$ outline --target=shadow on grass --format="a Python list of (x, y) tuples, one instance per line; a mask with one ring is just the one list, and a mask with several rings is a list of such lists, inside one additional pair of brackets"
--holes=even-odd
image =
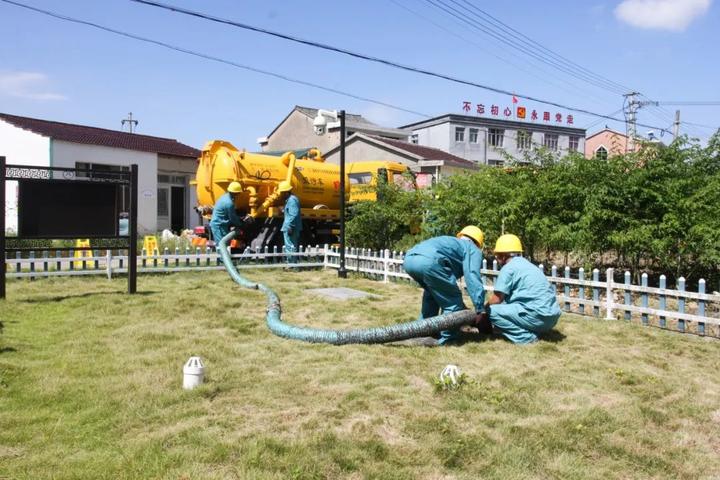
[[(115, 292), (87, 292), (79, 294), (74, 294), (49, 297), (42, 297), (20, 300), (22, 303), (37, 303), (60, 302), (66, 300), (81, 298), (85, 298), (97, 296), (112, 295), (129, 295), (127, 292), (121, 291)], [(131, 295), (144, 296), (153, 295), (159, 293), (158, 291), (141, 291)]]
[(1, 348), (0, 349), (0, 354), (6, 353), (15, 352), (18, 350), (13, 347), (3, 347)]
[[(459, 339), (447, 344), (447, 347), (460, 347), (466, 344), (489, 342), (510, 342), (501, 335), (489, 333), (461, 332)], [(400, 348), (417, 347), (434, 347), (438, 345), (432, 345), (431, 337), (420, 337), (417, 339), (412, 339), (384, 344), (383, 345), (390, 347)], [(540, 342), (559, 343), (565, 340), (566, 336), (562, 333), (556, 330), (552, 330), (545, 333), (540, 336)], [(423, 339), (428, 339), (427, 343), (423, 343)]]
[(544, 342), (557, 343), (564, 341), (567, 337), (563, 333), (553, 329), (551, 331), (544, 333), (540, 335), (540, 341)]

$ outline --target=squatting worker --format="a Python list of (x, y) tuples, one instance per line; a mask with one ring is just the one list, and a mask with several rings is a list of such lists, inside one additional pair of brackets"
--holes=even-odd
[(523, 247), (519, 238), (511, 233), (498, 237), (495, 248), (495, 254), (501, 269), (494, 286), (494, 292), (489, 301), (489, 319), (494, 329), (514, 343), (523, 344), (536, 342), (539, 334), (549, 331), (555, 326), (561, 314), (554, 290), (541, 270), (522, 256)]
[[(485, 292), (481, 276), (482, 248), (484, 241), (484, 233), (476, 226), (469, 225), (462, 229), (456, 237), (440, 236), (423, 241), (408, 251), (404, 260), (404, 270), (423, 288), (422, 307), (420, 318), (427, 318), (465, 309), (461, 291), (457, 284), (458, 279), (464, 277), (468, 292), (477, 312), (483, 311)], [(438, 344), (442, 345), (459, 338), (459, 329), (441, 331)]]
[[(281, 201), (284, 202), (284, 220), (281, 229), (283, 233), (284, 241), (283, 251), (287, 254), (291, 254), (297, 251), (299, 244), (302, 227), (302, 223), (300, 202), (297, 196), (292, 193), (292, 184), (287, 181), (282, 181), (278, 186), (278, 190), (281, 194)], [(297, 258), (292, 254), (288, 259), (288, 263), (297, 263)]]
[(244, 221), (237, 213), (235, 209), (235, 197), (242, 192), (242, 187), (239, 182), (233, 181), (229, 185), (226, 193), (220, 197), (214, 206), (210, 226), (213, 237), (216, 244), (225, 236), (229, 233), (231, 226), (240, 227), (244, 225)]

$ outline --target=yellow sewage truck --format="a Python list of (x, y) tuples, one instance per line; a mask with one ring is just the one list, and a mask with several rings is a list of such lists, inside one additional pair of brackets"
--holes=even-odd
[[(242, 185), (243, 191), (235, 197), (235, 208), (241, 216), (249, 214), (255, 217), (256, 221), (242, 229), (240, 243), (255, 250), (282, 244), (282, 206), (279, 201), (278, 184), (287, 179), (293, 186), (293, 192), (300, 200), (303, 223), (301, 244), (314, 244), (335, 243), (337, 239), (340, 199), (339, 186), (340, 182), (339, 165), (327, 163), (319, 150), (313, 149), (280, 153), (252, 153), (239, 150), (230, 143), (222, 140), (214, 140), (205, 144), (199, 159), (195, 181), (198, 202), (196, 209), (203, 220), (211, 219), (213, 206), (226, 191), (229, 184), (235, 180)], [(408, 167), (396, 162), (370, 161), (347, 163), (346, 168), (346, 189), (349, 201), (375, 200), (375, 193), (369, 188), (382, 181), (400, 184), (407, 188), (415, 188), (411, 181), (407, 180)]]

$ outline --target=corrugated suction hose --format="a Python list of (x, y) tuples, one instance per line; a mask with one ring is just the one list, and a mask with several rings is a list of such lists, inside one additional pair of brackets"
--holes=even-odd
[(414, 321), (387, 326), (363, 329), (341, 330), (323, 329), (307, 327), (300, 327), (284, 323), (281, 319), (281, 306), (278, 296), (269, 288), (262, 284), (251, 282), (240, 275), (232, 262), (230, 255), (227, 248), (227, 243), (234, 238), (236, 232), (232, 231), (220, 240), (217, 249), (220, 254), (225, 267), (233, 280), (241, 286), (250, 289), (257, 289), (265, 293), (268, 299), (266, 321), (269, 328), (275, 335), (286, 338), (314, 343), (326, 343), (338, 345), (349, 344), (368, 344), (392, 342), (422, 336), (429, 336), (443, 330), (454, 329), (473, 321), (475, 314), (470, 310), (466, 310)]

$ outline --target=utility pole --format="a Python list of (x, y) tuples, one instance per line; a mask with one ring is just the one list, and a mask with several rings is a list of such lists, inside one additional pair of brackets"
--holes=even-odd
[(659, 102), (646, 100), (648, 101), (637, 100), (637, 96), (641, 94), (638, 92), (631, 92), (623, 96), (626, 98), (624, 106), (624, 112), (626, 120), (626, 132), (628, 139), (625, 153), (635, 151), (635, 142), (637, 138), (637, 130), (636, 126), (637, 116), (637, 112), (641, 107), (650, 105), (659, 106)]
[(137, 126), (139, 122), (138, 121), (133, 119), (132, 116), (132, 112), (129, 112), (128, 117), (127, 119), (123, 119), (121, 122), (121, 130), (125, 125), (127, 123), (129, 127), (129, 133), (133, 133), (133, 128)]
[(676, 110), (675, 115), (675, 120), (673, 126), (673, 133), (674, 139), (677, 139), (679, 135), (680, 123), (680, 110)]

